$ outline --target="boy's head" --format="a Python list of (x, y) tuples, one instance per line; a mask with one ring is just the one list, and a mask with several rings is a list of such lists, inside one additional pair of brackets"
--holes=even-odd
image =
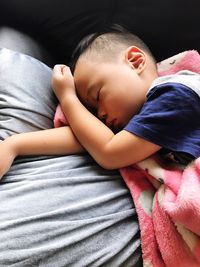
[(106, 123), (109, 127), (118, 128), (120, 129), (127, 124), (130, 119), (139, 111), (145, 100), (146, 93), (153, 80), (156, 78), (157, 74), (155, 61), (149, 49), (140, 38), (130, 33), (121, 27), (116, 27), (109, 32), (92, 34), (83, 39), (79, 44), (74, 53), (72, 59), (72, 70), (78, 95), (81, 101), (89, 108), (96, 111), (98, 117)]

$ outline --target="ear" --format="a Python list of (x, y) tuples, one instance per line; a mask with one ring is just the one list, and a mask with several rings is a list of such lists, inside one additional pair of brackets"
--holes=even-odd
[(146, 65), (146, 56), (144, 52), (142, 50), (135, 46), (130, 46), (132, 47), (128, 47), (125, 53), (125, 58), (126, 62), (130, 65), (130, 67), (136, 70), (139, 75), (144, 69)]

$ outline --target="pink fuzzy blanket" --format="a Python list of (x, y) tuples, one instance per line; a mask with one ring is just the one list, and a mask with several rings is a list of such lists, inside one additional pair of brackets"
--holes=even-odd
[(160, 161), (160, 159), (155, 157), (151, 157), (135, 165), (120, 170), (123, 177), (130, 191), (134, 201), (138, 215), (141, 234), (143, 256), (144, 266), (153, 267), (200, 267), (200, 159), (198, 159), (191, 164), (186, 169), (182, 170), (180, 166), (169, 165)]
[[(141, 239), (144, 267), (200, 267), (200, 158), (196, 160), (184, 169), (180, 166), (164, 162), (156, 155), (127, 168), (120, 169), (121, 174), (129, 189), (136, 207), (141, 233)], [(186, 51), (159, 63), (158, 66), (159, 75), (167, 75), (185, 69), (200, 73), (200, 56), (197, 51)], [(54, 121), (56, 127), (66, 125), (65, 118), (59, 106), (58, 106)]]
[[(200, 158), (196, 160), (184, 169), (179, 166), (171, 165), (161, 161), (158, 156), (153, 156), (135, 165), (121, 169), (120, 172), (130, 191), (135, 204), (138, 216), (141, 233), (141, 239), (144, 267), (200, 267)], [(184, 69), (200, 73), (200, 56), (197, 51), (186, 51), (175, 56), (165, 60), (158, 64), (159, 76), (171, 74)]]

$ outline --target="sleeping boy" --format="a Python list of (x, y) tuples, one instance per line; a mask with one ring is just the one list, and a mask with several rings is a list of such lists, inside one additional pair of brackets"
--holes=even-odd
[(87, 151), (99, 165), (107, 169), (116, 169), (136, 163), (159, 151), (169, 155), (175, 160), (182, 164), (187, 164), (192, 160), (200, 156), (200, 75), (186, 70), (173, 75), (158, 77), (155, 61), (149, 49), (140, 38), (122, 28), (116, 29), (112, 31), (100, 34), (93, 34), (86, 37), (80, 42), (73, 55), (71, 69), (64, 65), (56, 65), (53, 70), (52, 83), (53, 88), (68, 122), (69, 126), (28, 133), (17, 134), (10, 137), (0, 143), (0, 178), (8, 171), (15, 157), (23, 155), (65, 155)]

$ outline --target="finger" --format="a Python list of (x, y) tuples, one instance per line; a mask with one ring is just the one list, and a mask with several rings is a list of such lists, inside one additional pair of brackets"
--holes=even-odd
[(67, 72), (67, 66), (63, 65), (62, 67), (61, 65), (61, 70), (62, 74), (66, 74)]
[(67, 75), (68, 77), (68, 75), (72, 76), (72, 74), (70, 68), (67, 66), (63, 66), (62, 69), (62, 73), (63, 75)]
[(60, 65), (58, 64), (54, 66), (53, 71), (54, 74), (61, 74), (62, 72), (62, 70), (65, 65), (61, 65), (60, 63)]
[(67, 65), (61, 64), (56, 64), (54, 67), (54, 69), (59, 69), (66, 66)]

